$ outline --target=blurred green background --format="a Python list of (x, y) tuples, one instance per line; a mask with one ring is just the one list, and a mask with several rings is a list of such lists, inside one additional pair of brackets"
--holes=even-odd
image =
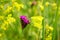
[[(0, 40), (60, 40), (60, 0), (0, 0)], [(23, 16), (21, 15), (26, 16), (27, 16), (27, 20), (28, 18), (30, 22), (30, 24), (28, 24), (23, 30), (22, 28), (20, 16)]]

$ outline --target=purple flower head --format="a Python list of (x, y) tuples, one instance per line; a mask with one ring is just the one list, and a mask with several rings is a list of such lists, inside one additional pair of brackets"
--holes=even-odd
[(20, 16), (21, 22), (22, 24), (22, 28), (26, 27), (27, 24), (29, 24), (29, 21), (26, 16)]
[(29, 22), (29, 21), (26, 16), (20, 16), (20, 18), (23, 22), (24, 20), (24, 23), (28, 24)]

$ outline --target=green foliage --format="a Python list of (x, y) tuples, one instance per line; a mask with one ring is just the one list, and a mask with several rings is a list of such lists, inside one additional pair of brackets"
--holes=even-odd
[[(60, 40), (59, 38), (60, 32), (60, 0), (0, 0), (0, 40)], [(23, 30), (22, 27), (21, 23), (22, 25), (20, 17), (21, 16), (23, 15), (23, 16), (27, 16), (28, 20), (29, 18), (30, 23), (26, 25), (26, 26)]]

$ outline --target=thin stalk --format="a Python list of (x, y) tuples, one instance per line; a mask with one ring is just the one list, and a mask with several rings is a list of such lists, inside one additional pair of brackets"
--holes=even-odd
[[(58, 5), (57, 3), (57, 8), (55, 18), (55, 22), (53, 24), (53, 29), (54, 27), (52, 38), (53, 36), (52, 40), (57, 40), (58, 37), (57, 34), (58, 36), (57, 27), (58, 15)], [(58, 1), (55, 2), (58, 3)]]

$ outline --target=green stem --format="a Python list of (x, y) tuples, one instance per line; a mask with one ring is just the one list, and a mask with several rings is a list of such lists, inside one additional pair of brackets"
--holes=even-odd
[[(58, 15), (58, 3), (57, 5), (56, 15), (55, 18), (55, 22), (53, 24), (53, 29), (54, 27), (52, 38), (53, 36), (52, 40), (57, 40), (58, 36), (57, 37), (58, 33), (57, 35), (58, 31), (57, 33), (57, 27)], [(57, 4), (58, 2), (56, 1)]]

